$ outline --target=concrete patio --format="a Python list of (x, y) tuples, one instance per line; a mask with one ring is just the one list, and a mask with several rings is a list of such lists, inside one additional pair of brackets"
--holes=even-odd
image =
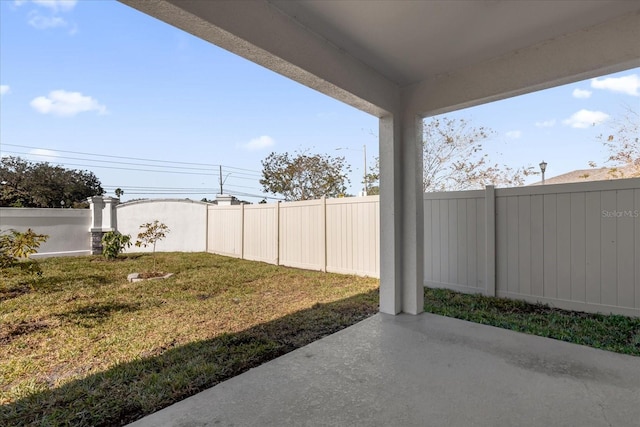
[(460, 426), (640, 426), (640, 358), (623, 355), (430, 314), (394, 316), (379, 314), (358, 324), (281, 357), (138, 421), (130, 426)]

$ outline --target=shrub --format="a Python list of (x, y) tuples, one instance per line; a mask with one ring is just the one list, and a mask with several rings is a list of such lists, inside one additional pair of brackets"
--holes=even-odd
[(10, 267), (36, 253), (41, 243), (45, 242), (49, 236), (42, 234), (37, 234), (31, 228), (24, 232), (19, 232), (13, 229), (0, 232), (0, 268)]
[(131, 237), (130, 235), (124, 235), (116, 231), (111, 231), (104, 234), (102, 238), (103, 256), (107, 259), (111, 260), (116, 259), (121, 252), (126, 248), (132, 246), (130, 241)]

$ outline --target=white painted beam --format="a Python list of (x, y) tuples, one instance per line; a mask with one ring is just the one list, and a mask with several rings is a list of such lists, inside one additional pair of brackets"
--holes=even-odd
[(228, 1), (173, 0), (120, 0), (121, 2), (201, 38), (325, 94), (378, 117), (397, 107), (399, 92), (398, 86), (367, 65), (357, 60), (346, 52), (331, 44), (327, 40), (308, 30), (282, 12), (269, 2), (262, 0)]
[(413, 111), (418, 111), (425, 116), (452, 111), (577, 81), (640, 66), (640, 13), (632, 13), (596, 26), (573, 33), (485, 62), (454, 72), (434, 77), (417, 84), (402, 89), (407, 101), (404, 107)]

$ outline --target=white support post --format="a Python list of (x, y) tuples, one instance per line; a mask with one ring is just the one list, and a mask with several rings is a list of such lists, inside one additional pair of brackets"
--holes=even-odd
[(415, 114), (397, 114), (380, 118), (380, 214), (381, 218), (380, 233), (381, 262), (380, 267), (380, 312), (394, 314), (402, 313), (417, 314), (423, 312), (424, 298), (424, 226), (422, 176), (422, 120)]

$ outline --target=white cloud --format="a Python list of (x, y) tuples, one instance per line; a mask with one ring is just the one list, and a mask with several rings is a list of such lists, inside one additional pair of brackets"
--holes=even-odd
[(50, 162), (60, 155), (56, 152), (51, 150), (43, 149), (33, 149), (29, 151), (29, 157), (34, 161), (41, 161)]
[(8, 85), (0, 85), (0, 96), (3, 95), (10, 93), (10, 86)]
[(591, 91), (577, 88), (573, 90), (572, 95), (574, 97), (580, 99), (586, 99), (591, 97), (592, 93)]
[(66, 27), (68, 24), (66, 20), (58, 16), (45, 16), (40, 14), (36, 11), (32, 11), (29, 15), (28, 24), (37, 29), (42, 30), (52, 28)]
[[(32, 0), (32, 3), (49, 9), (55, 12), (64, 11), (64, 12), (72, 10), (76, 5), (78, 1), (76, 0)], [(28, 2), (25, 0), (15, 0), (14, 3), (15, 6), (21, 6)]]
[(77, 0), (33, 0), (33, 3), (49, 8), (55, 11), (61, 10), (64, 11), (68, 11), (73, 9), (77, 3)]
[[(61, 16), (61, 13), (68, 13), (75, 7), (78, 2), (77, 0), (31, 0), (31, 4), (38, 7), (28, 12), (28, 24), (37, 29), (42, 30), (55, 28), (72, 27), (68, 34), (72, 35), (77, 32), (77, 27), (75, 24), (71, 25), (68, 21)], [(15, 6), (20, 6), (26, 4), (27, 0), (17, 0), (13, 2)]]
[(41, 96), (32, 100), (30, 104), (35, 110), (43, 114), (51, 114), (64, 117), (71, 117), (83, 112), (96, 111), (100, 114), (106, 114), (107, 110), (105, 106), (100, 104), (97, 100), (89, 96), (85, 96), (79, 92), (70, 92), (62, 90), (51, 91), (48, 96)]
[(571, 115), (568, 119), (563, 121), (564, 124), (570, 126), (574, 128), (586, 128), (600, 124), (605, 121), (611, 116), (603, 112), (597, 111), (592, 111), (583, 109)]
[(512, 139), (517, 139), (521, 137), (522, 136), (522, 132), (519, 130), (512, 130), (514, 131), (509, 131), (505, 134), (507, 138)]
[(269, 136), (264, 135), (257, 138), (252, 139), (252, 140), (245, 144), (241, 145), (242, 148), (249, 151), (256, 151), (264, 149), (275, 145), (275, 140)]
[(535, 126), (538, 127), (551, 127), (555, 126), (556, 122), (556, 120), (555, 119), (551, 119), (549, 120), (542, 121), (538, 122), (535, 122)]
[(637, 74), (631, 74), (631, 75), (615, 78), (611, 77), (602, 79), (595, 78), (591, 80), (591, 87), (597, 89), (603, 89), (634, 96), (640, 96), (640, 76)]

